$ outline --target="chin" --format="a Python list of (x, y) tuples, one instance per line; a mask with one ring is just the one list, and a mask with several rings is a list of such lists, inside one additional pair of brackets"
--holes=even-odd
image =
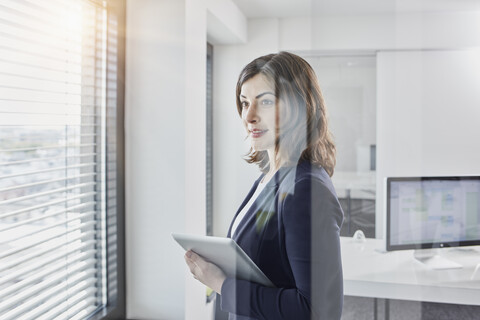
[(255, 139), (250, 137), (251, 147), (253, 150), (258, 151), (266, 151), (274, 146), (275, 143), (273, 139), (269, 136), (265, 136), (260, 138)]
[(258, 151), (267, 151), (270, 147), (270, 145), (263, 144), (257, 143), (252, 143), (251, 146), (253, 150)]

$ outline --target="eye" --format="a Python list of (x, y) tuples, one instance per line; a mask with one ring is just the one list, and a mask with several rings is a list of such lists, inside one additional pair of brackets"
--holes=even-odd
[(263, 99), (261, 102), (261, 104), (266, 106), (273, 105), (274, 105), (275, 102), (273, 100), (269, 99)]
[(242, 108), (247, 108), (249, 105), (247, 101), (241, 101), (241, 104)]

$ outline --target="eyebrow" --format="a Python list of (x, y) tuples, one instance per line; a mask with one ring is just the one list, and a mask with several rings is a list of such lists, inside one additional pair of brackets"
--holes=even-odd
[[(255, 99), (258, 99), (267, 94), (271, 94), (271, 95), (275, 96), (275, 94), (271, 92), (264, 92), (260, 94), (255, 97)], [(246, 99), (247, 99), (247, 97), (243, 95), (240, 95), (240, 97), (242, 97)]]

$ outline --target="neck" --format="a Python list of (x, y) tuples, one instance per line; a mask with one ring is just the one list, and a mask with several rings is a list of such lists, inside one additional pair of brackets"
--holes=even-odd
[(281, 167), (281, 163), (280, 161), (276, 161), (275, 150), (273, 149), (268, 149), (267, 152), (269, 159), (269, 173), (272, 173), (276, 171)]

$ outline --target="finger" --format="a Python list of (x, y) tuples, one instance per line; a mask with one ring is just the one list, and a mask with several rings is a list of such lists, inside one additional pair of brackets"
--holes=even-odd
[(208, 269), (208, 262), (199, 255), (194, 252), (190, 250), (188, 250), (185, 254), (185, 260), (186, 260), (190, 270), (196, 280), (203, 281), (201, 280), (200, 280), (203, 276), (204, 271)]
[(197, 265), (194, 262), (190, 261), (187, 260), (187, 265), (191, 273), (195, 275), (197, 269)]
[(207, 261), (201, 256), (192, 251), (187, 251), (188, 255), (186, 254), (189, 259), (194, 263), (202, 270), (204, 270), (207, 264)]
[(193, 261), (197, 262), (197, 260), (202, 259), (203, 261), (202, 257), (197, 254), (193, 251), (192, 250), (188, 250), (185, 255), (187, 257)]
[(192, 274), (195, 274), (195, 271), (197, 267), (196, 263), (191, 259), (186, 256), (185, 255), (185, 260), (187, 265), (189, 269)]

